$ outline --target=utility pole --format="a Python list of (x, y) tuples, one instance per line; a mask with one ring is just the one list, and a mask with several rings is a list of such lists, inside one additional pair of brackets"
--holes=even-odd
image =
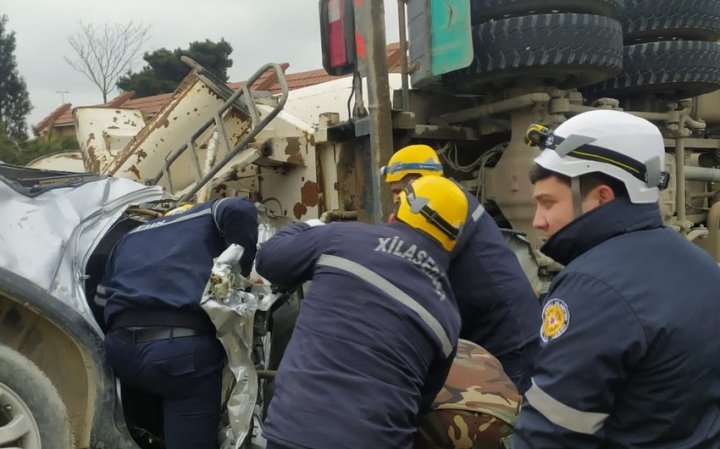
[(54, 92), (57, 93), (61, 95), (61, 104), (65, 104), (64, 95), (70, 92), (66, 90), (60, 90)]
[(369, 129), (369, 145), (363, 148), (363, 162), (362, 166), (364, 185), (360, 210), (362, 220), (377, 223), (381, 222), (385, 214), (392, 210), (392, 201), (388, 190), (383, 188), (379, 172), (379, 168), (388, 161), (393, 152), (393, 142), (391, 104), (388, 74), (384, 2), (373, 0), (357, 0), (356, 11), (360, 13), (356, 26), (360, 27), (359, 33), (363, 36), (366, 56), (364, 69), (367, 77), (368, 99), (368, 115), (365, 119)]

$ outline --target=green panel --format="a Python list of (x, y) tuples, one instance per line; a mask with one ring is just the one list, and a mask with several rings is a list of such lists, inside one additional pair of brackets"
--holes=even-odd
[(473, 60), (473, 50), (471, 30), (470, 0), (430, 0), (431, 18), (431, 34), (432, 38), (431, 53), (431, 70), (433, 77), (452, 71), (467, 67)]

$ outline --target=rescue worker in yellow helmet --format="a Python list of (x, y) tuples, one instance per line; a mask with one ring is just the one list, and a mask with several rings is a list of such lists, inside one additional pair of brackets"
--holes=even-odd
[(451, 181), (438, 177), (428, 177), (416, 181), (400, 194), (396, 222), (383, 224), (346, 223), (338, 222), (324, 224), (318, 220), (290, 225), (279, 232), (260, 248), (256, 262), (258, 273), (275, 284), (290, 286), (311, 280), (292, 336), (279, 367), (274, 390), (263, 432), (270, 449), (297, 448), (328, 449), (411, 448), (419, 414), (427, 412), (444, 383), (457, 348), (460, 319), (446, 273), (449, 265), (449, 255), (462, 235), (467, 214), (467, 200), (462, 191)]
[[(415, 447), (419, 449), (499, 449), (503, 447), (502, 439), (510, 435), (520, 399), (518, 392), (527, 388), (529, 372), (538, 347), (539, 305), (518, 261), (507, 245), (495, 223), (473, 196), (463, 189), (469, 208), (463, 235), (451, 254), (450, 281), (461, 312), (462, 324), (461, 338), (459, 347), (465, 348), (456, 357), (444, 387), (435, 401), (435, 409), (420, 418), (420, 428), (415, 437)], [(382, 170), (397, 202), (399, 193), (409, 183), (428, 178), (442, 178), (443, 168), (436, 151), (426, 145), (411, 145), (396, 152)]]
[[(460, 336), (485, 348), (501, 362), (504, 370), (522, 393), (529, 387), (529, 376), (533, 361), (539, 349), (540, 307), (535, 294), (517, 259), (493, 219), (478, 202), (475, 197), (463, 189), (469, 208), (464, 232), (451, 255), (450, 280), (462, 316), (462, 328)], [(436, 152), (428, 145), (409, 145), (397, 151), (382, 170), (385, 182), (389, 184), (396, 201), (398, 194), (413, 180), (423, 177), (443, 177), (443, 167)]]

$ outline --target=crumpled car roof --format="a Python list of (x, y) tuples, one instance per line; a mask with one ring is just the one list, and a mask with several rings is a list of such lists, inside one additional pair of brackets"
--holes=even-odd
[(89, 256), (105, 234), (120, 217), (128, 206), (159, 200), (164, 196), (160, 187), (143, 185), (123, 178), (112, 178), (90, 173), (75, 173), (37, 170), (0, 163), (0, 267), (7, 269), (33, 282), (61, 301), (69, 305), (84, 317), (101, 333), (100, 329), (95, 322), (86, 300), (82, 281)]

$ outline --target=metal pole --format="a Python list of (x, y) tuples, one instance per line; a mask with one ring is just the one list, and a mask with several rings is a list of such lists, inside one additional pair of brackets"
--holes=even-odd
[(409, 97), (408, 64), (406, 22), (406, 0), (397, 0), (398, 10), (399, 33), (401, 60), (400, 58), (401, 68), (402, 110), (406, 112), (409, 108)]
[(364, 21), (367, 26), (366, 41), (367, 63), (368, 105), (370, 132), (370, 145), (369, 158), (365, 156), (363, 165), (365, 186), (361, 208), (365, 210), (365, 218), (368, 222), (377, 223), (381, 222), (384, 216), (384, 212), (390, 212), (392, 205), (390, 194), (387, 189), (381, 189), (379, 169), (390, 157), (393, 151), (392, 121), (387, 61), (384, 6), (383, 1), (375, 0), (363, 0), (363, 13), (368, 20)]
[(720, 202), (716, 202), (711, 207), (708, 215), (707, 224), (709, 233), (708, 236), (708, 244), (709, 252), (716, 262), (720, 263)]
[(685, 172), (685, 176), (687, 180), (695, 181), (716, 182), (720, 182), (720, 169), (702, 167), (690, 166), (686, 166), (684, 170)]
[(551, 96), (545, 93), (532, 93), (493, 103), (477, 106), (467, 109), (441, 115), (436, 119), (431, 121), (434, 123), (443, 124), (461, 123), (468, 120), (486, 117), (496, 114), (515, 111), (521, 109), (537, 104), (550, 102)]
[(685, 143), (683, 138), (677, 138), (676, 141), (675, 153), (676, 159), (676, 203), (678, 224), (682, 233), (685, 233), (686, 229), (686, 206), (685, 171)]

